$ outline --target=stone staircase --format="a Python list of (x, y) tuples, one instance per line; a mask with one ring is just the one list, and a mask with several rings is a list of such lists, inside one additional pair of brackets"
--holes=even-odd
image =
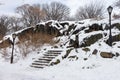
[(44, 55), (40, 57), (31, 64), (30, 66), (34, 68), (43, 68), (49, 66), (50, 66), (51, 61), (57, 57), (57, 56), (61, 54), (62, 50), (49, 50), (44, 54), (42, 54)]

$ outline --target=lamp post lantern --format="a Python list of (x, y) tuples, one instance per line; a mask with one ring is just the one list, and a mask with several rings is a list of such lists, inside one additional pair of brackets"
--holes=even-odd
[(12, 46), (12, 51), (10, 63), (12, 64), (13, 62), (13, 57), (14, 49), (14, 45), (16, 36), (15, 32), (14, 34), (12, 34), (13, 41), (12, 44), (13, 48)]
[(110, 30), (109, 35), (109, 41), (108, 41), (110, 46), (112, 46), (112, 39), (111, 26), (111, 14), (113, 9), (114, 8), (110, 6), (107, 8), (109, 15), (109, 32)]

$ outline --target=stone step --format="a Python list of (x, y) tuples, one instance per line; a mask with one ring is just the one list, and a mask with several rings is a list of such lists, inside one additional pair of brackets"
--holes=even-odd
[(58, 54), (58, 55), (62, 53), (58, 52), (51, 53), (53, 52), (48, 52), (45, 54), (51, 54), (55, 55), (53, 54)]
[(49, 63), (51, 61), (45, 61), (37, 60), (33, 62), (44, 63)]
[(31, 67), (38, 68), (43, 68), (47, 66), (49, 66), (50, 62), (56, 57), (61, 54), (62, 51), (60, 50), (47, 50), (49, 51), (42, 55), (44, 56), (41, 57), (37, 59), (39, 60), (35, 60), (31, 65)]
[(54, 56), (44, 56), (41, 58), (48, 59), (52, 59), (56, 57)]
[(48, 52), (62, 52), (62, 50), (48, 50)]
[(48, 59), (40, 58), (37, 60), (46, 61), (51, 61), (53, 59)]
[(59, 55), (60, 54), (44, 54), (44, 56), (55, 56), (55, 57)]
[(39, 65), (44, 66), (48, 66), (48, 64), (42, 63), (32, 63), (32, 65)]
[(33, 63), (37, 63), (40, 64), (38, 63), (45, 64), (49, 64), (51, 62), (39, 62), (41, 61), (37, 62), (34, 61)]
[(39, 68), (43, 69), (45, 67), (42, 66), (30, 65), (30, 67)]

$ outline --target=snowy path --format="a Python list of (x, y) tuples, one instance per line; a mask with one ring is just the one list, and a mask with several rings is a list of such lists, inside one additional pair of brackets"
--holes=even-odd
[(88, 61), (82, 63), (81, 65), (80, 62), (73, 62), (75, 61), (71, 62), (69, 62), (67, 63), (66, 61), (66, 65), (63, 61), (63, 64), (59, 64), (59, 65), (43, 69), (44, 70), (40, 69), (39, 70), (37, 69), (29, 69), (31, 68), (27, 69), (28, 68), (21, 66), (23, 67), (17, 67), (21, 65), (17, 65), (3, 64), (0, 65), (0, 80), (120, 80), (120, 63), (118, 59), (118, 61), (116, 60), (107, 60), (109, 61), (105, 60), (107, 61), (99, 61), (101, 62), (96, 64), (100, 64), (103, 65), (96, 68), (90, 69), (83, 69), (79, 67), (82, 67), (80, 66), (84, 64), (86, 67), (90, 65), (90, 61), (86, 62)]
[[(13, 65), (9, 64), (4, 64), (0, 65), (0, 80), (49, 80), (47, 79), (41, 78), (44, 76), (40, 76), (33, 71), (32, 72), (27, 70), (28, 69), (23, 68), (22, 70), (22, 67), (19, 67), (20, 65), (16, 65), (12, 64)], [(18, 66), (18, 67), (17, 67), (17, 66)]]

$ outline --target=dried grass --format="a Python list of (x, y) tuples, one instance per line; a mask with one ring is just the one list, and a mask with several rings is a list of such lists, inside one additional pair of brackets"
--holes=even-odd
[[(51, 35), (39, 33), (34, 33), (36, 34), (27, 34), (25, 35), (27, 40), (26, 41), (24, 36), (22, 40), (21, 38), (18, 45), (20, 52), (21, 53), (23, 58), (27, 56), (27, 53), (28, 55), (31, 51), (35, 51), (36, 49), (40, 49), (42, 45), (46, 43), (52, 45), (56, 43), (53, 41), (53, 39), (55, 36), (56, 35)], [(24, 42), (24, 40), (25, 40), (25, 41)]]

